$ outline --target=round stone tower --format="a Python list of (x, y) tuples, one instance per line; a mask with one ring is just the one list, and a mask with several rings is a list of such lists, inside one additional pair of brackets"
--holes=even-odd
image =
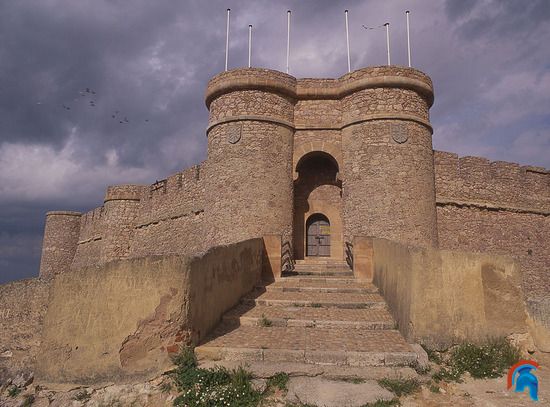
[(81, 213), (77, 212), (63, 211), (53, 211), (47, 213), (45, 226), (39, 275), (46, 278), (69, 271), (72, 262), (75, 255), (80, 231)]
[(295, 78), (280, 72), (264, 69), (232, 69), (217, 75), (209, 82), (206, 94), (206, 104), (210, 113), (207, 131), (208, 143), (208, 158), (205, 170), (206, 182), (205, 190), (207, 222), (207, 240), (212, 245), (226, 244), (269, 234), (283, 235), (283, 242), (292, 242), (293, 196), (292, 160), (294, 128), (293, 124), (296, 82)]
[(148, 187), (140, 185), (117, 185), (108, 187), (104, 199), (104, 232), (103, 247), (101, 261), (103, 263), (128, 257), (130, 250), (130, 243), (134, 228), (134, 221), (139, 211), (140, 199)]
[(429, 77), (415, 69), (391, 66), (367, 68), (352, 72), (340, 78), (341, 88), (343, 184), (343, 210), (347, 238), (360, 235), (381, 237), (421, 246), (437, 246), (437, 234), (432, 136), (432, 128), (429, 122), (429, 109), (433, 102), (433, 86)]

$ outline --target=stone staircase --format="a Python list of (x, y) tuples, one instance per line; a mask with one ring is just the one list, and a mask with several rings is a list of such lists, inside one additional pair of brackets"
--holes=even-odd
[(281, 362), (358, 367), (375, 366), (406, 366), (416, 362), (417, 355), (395, 327), (395, 323), (388, 310), (385, 302), (373, 284), (356, 280), (346, 263), (327, 260), (321, 261), (298, 261), (293, 272), (268, 285), (261, 285), (244, 297), (239, 304), (224, 315), (221, 322), (195, 350), (198, 360), (261, 362)]

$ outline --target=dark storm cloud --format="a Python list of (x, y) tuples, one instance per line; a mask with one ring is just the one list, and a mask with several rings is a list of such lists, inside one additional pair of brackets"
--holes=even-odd
[(149, 183), (205, 159), (207, 112), (203, 102), (207, 80), (223, 69), (226, 7), (232, 8), (230, 68), (244, 66), (247, 59), (247, 25), (254, 24), (252, 65), (281, 70), (285, 70), (286, 10), (292, 8), (291, 74), (300, 77), (339, 77), (347, 71), (343, 9), (349, 9), (353, 69), (386, 63), (384, 30), (363, 30), (362, 25), (375, 26), (391, 22), (393, 64), (406, 64), (404, 10), (412, 10), (413, 65), (431, 75), (436, 88), (436, 103), (432, 111), (435, 148), (550, 167), (550, 120), (547, 109), (550, 104), (550, 44), (549, 4), (546, 0), (514, 1), (433, 0), (357, 1), (211, 1), (141, 0), (127, 1), (20, 0), (0, 2), (0, 226), (0, 281), (37, 274), (44, 214), (48, 210), (88, 210), (101, 204), (106, 185), (118, 183)]

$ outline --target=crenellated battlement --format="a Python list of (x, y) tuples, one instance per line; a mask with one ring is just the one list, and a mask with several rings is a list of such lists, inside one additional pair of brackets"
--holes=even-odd
[(550, 214), (550, 171), (540, 167), (524, 166), (514, 163), (502, 161), (491, 161), (485, 158), (468, 156), (461, 157), (453, 153), (435, 151), (434, 160), (436, 172), (436, 186), (438, 199), (440, 203), (446, 202), (450, 204), (453, 200), (465, 204), (470, 203), (490, 207), (521, 211), (531, 211), (543, 214)]

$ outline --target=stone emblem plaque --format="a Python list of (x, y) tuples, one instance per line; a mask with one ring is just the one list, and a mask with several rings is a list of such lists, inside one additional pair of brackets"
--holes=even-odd
[(227, 139), (229, 143), (234, 144), (235, 144), (240, 141), (241, 137), (242, 130), (241, 125), (239, 122), (238, 124), (234, 124), (229, 127), (227, 131)]
[(402, 123), (392, 123), (391, 126), (391, 131), (392, 137), (395, 142), (399, 144), (405, 143), (408, 139), (408, 131), (406, 125)]

